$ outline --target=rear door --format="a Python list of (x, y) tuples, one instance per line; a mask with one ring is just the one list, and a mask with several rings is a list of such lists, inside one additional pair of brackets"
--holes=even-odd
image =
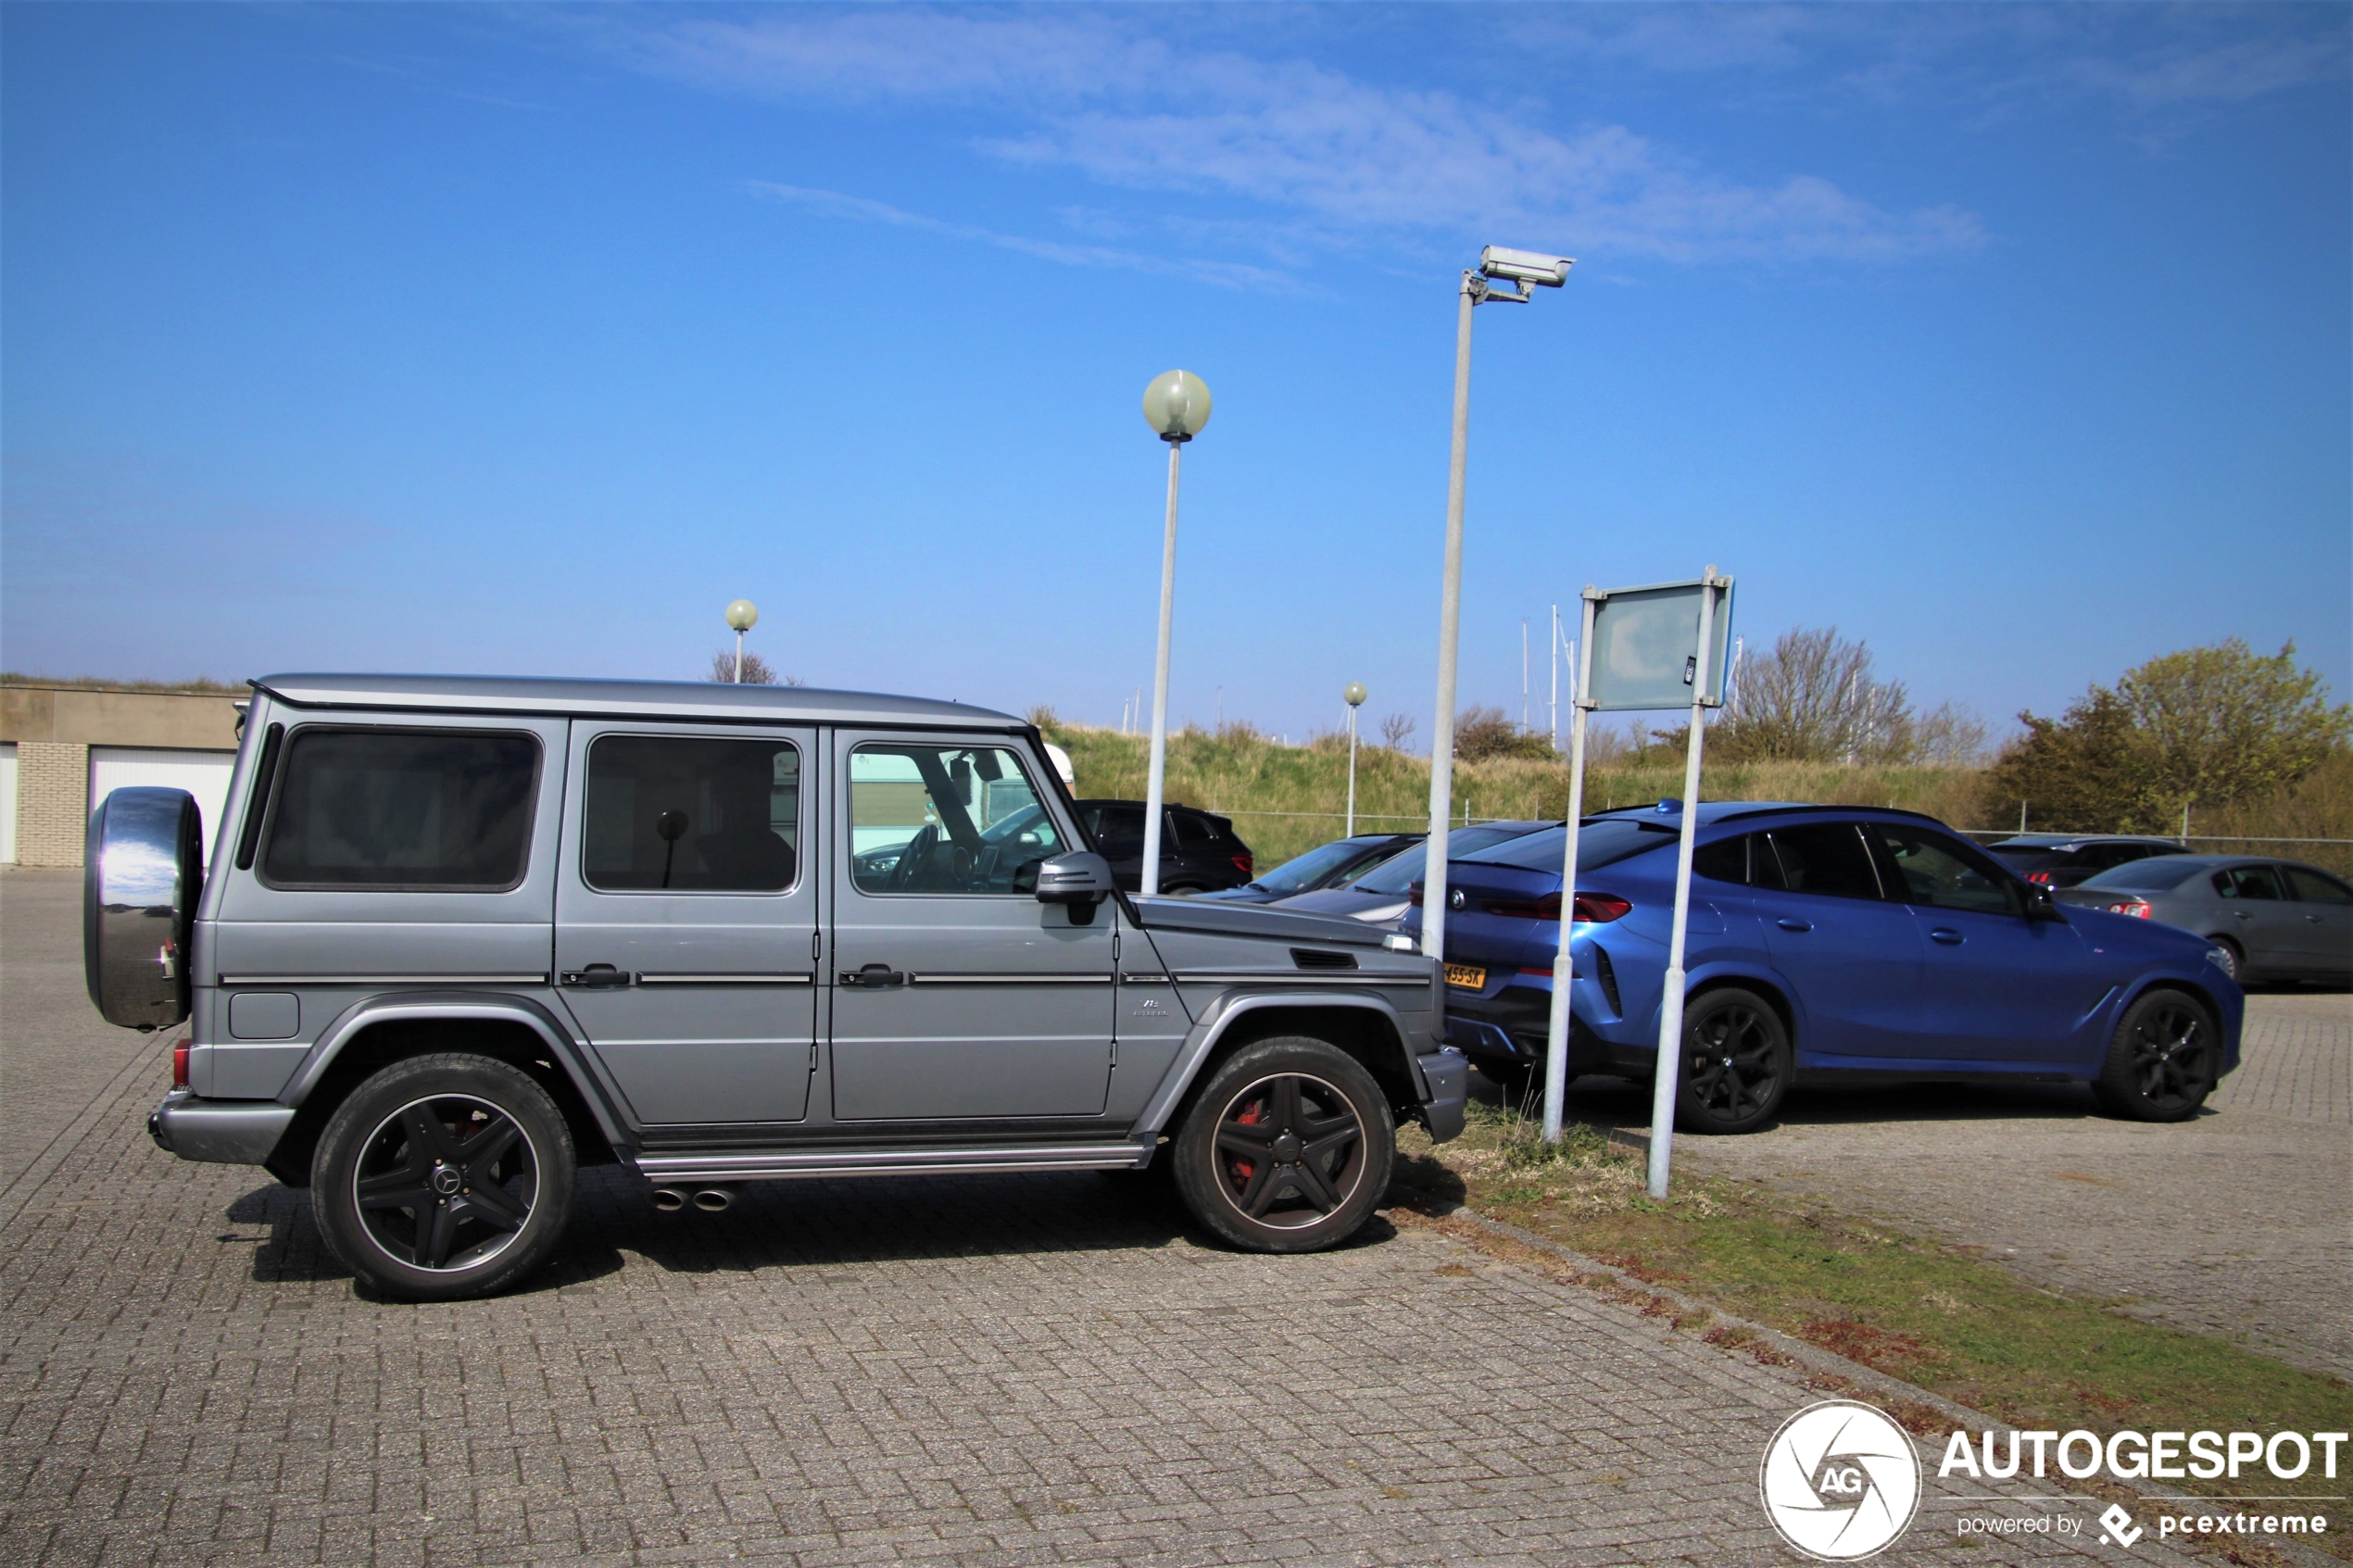
[(2302, 969), (2306, 939), (2300, 908), (2289, 901), (2278, 868), (2270, 862), (2250, 861), (2216, 870), (2209, 881), (2221, 900), (2224, 916), (2222, 930), (2238, 941), (2254, 971), (2267, 972), (2294, 972)]
[(2311, 867), (2289, 864), (2281, 868), (2291, 891), (2296, 895), (2296, 907), (2301, 924), (2299, 949), (2307, 973), (2335, 977), (2353, 975), (2353, 887)]
[(816, 945), (822, 883), (802, 851), (812, 844), (808, 780), (813, 734), (806, 729), (575, 721), (558, 889), (556, 947), (559, 992), (641, 1123), (661, 1126), (792, 1123), (805, 1117), (816, 1036)]
[(1790, 982), (1803, 1010), (1804, 1025), (1797, 1042), (1801, 1054), (1893, 1059), (1919, 1053), (1921, 941), (1908, 909), (1883, 897), (1876, 863), (1857, 822), (1829, 822), (1773, 828), (1762, 837), (1770, 853), (1757, 855), (1754, 874), (1755, 907), (1774, 967)]
[(1931, 1059), (1993, 1061), (2054, 1061), (2067, 1054), (2077, 1026), (2105, 988), (2089, 971), (2081, 935), (2065, 921), (2029, 919), (2023, 888), (1982, 852), (1948, 835), (1906, 823), (1881, 822), (1868, 828), (1881, 852), (1883, 880), (1910, 909), (1922, 939), (1921, 1031), (1917, 1054)]
[(842, 731), (835, 742), (843, 810), (837, 827), (831, 1038), (834, 1115), (842, 1121), (976, 1121), (1102, 1115), (1112, 1070), (1116, 943), (1114, 909), (1042, 904), (1025, 886), (1024, 870), (1071, 847), (1072, 835), (1038, 784), (1037, 761), (1012, 738)]

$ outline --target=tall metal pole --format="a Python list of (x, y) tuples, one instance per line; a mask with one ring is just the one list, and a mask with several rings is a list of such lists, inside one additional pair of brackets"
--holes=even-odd
[(1581, 646), (1586, 650), (1581, 666), (1573, 651), (1571, 659), (1571, 748), (1569, 790), (1565, 811), (1564, 869), (1559, 925), (1549, 1013), (1543, 1097), (1543, 1136), (1547, 1142), (1559, 1142), (1563, 1135), (1574, 967), (1572, 946), (1589, 697), (1592, 631), (1601, 596), (1590, 584), (1584, 592)]
[(1442, 962), (1447, 897), (1447, 842), (1452, 809), (1451, 796), (1469, 387), (1472, 314), (1483, 283), (1475, 272), (1464, 271), (1460, 295), (1437, 686), (1430, 763), (1429, 831), (1426, 850), (1422, 933), (1423, 952)]
[(1529, 652), (1528, 621), (1523, 618), (1521, 626), (1522, 635), (1522, 703), (1520, 717), (1520, 732), (1526, 734), (1529, 727)]
[(1686, 936), (1704, 741), (1704, 716), (1709, 682), (1717, 576), (1712, 563), (1704, 574), (1678, 856), (1676, 888), (1656, 1053), (1647, 1188), (1655, 1199), (1667, 1197), (1671, 1146), (1684, 1009)]
[(744, 632), (738, 628), (736, 634), (736, 642), (734, 670), (734, 684), (742, 684), (743, 676), (743, 645)]
[(1558, 608), (1556, 604), (1551, 607), (1548, 659), (1550, 670), (1550, 684), (1548, 703), (1550, 741), (1556, 753), (1559, 746), (1558, 717), (1560, 633)]
[(1173, 584), (1176, 556), (1181, 440), (1169, 440), (1169, 468), (1154, 688), (1155, 701), (1151, 731), (1140, 891), (1145, 897), (1158, 894), (1164, 774), (1166, 725), (1173, 607)]
[(1345, 837), (1354, 837), (1353, 821), (1356, 794), (1357, 740), (1357, 708), (1352, 704), (1349, 708), (1349, 765)]

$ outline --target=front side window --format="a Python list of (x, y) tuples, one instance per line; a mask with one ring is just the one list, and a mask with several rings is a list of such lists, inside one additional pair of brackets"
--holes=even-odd
[(2309, 868), (2291, 866), (2284, 869), (2290, 883), (2298, 898), (2308, 902), (2330, 904), (2353, 904), (2353, 889), (2334, 878)]
[(1063, 845), (1017, 754), (1011, 747), (868, 743), (850, 756), (849, 796), (853, 882), (860, 891), (871, 894), (981, 895), (1014, 893), (1016, 872), (1061, 852)]
[(799, 747), (785, 740), (610, 734), (596, 738), (589, 749), (584, 815), (583, 873), (589, 886), (604, 892), (667, 891), (773, 893), (790, 887), (797, 875), (800, 766)]
[(2271, 867), (2260, 865), (2233, 867), (2213, 873), (2212, 884), (2223, 898), (2274, 901), (2281, 900), (2284, 896), (2277, 877)]
[(305, 728), (293, 732), (260, 861), (260, 879), (271, 887), (503, 891), (521, 884), (527, 855), (541, 746), (533, 734), (493, 732)]
[(1905, 903), (1993, 914), (2023, 915), (2023, 901), (2015, 883), (1971, 849), (1940, 835), (1907, 827), (1881, 823), (1874, 831), (1893, 859), (1900, 880), (1900, 895)]
[(1882, 897), (1877, 874), (1857, 826), (1850, 823), (1820, 823), (1773, 829), (1767, 837), (1775, 853), (1770, 868), (1760, 866), (1754, 879), (1758, 885), (1780, 887), (1793, 892), (1872, 899)]

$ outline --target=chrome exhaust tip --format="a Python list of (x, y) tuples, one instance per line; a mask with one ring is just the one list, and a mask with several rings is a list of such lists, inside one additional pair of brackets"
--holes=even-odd
[(717, 1214), (726, 1211), (736, 1200), (736, 1189), (726, 1186), (711, 1186), (695, 1191), (692, 1201), (697, 1210), (706, 1213)]
[(658, 1211), (668, 1213), (679, 1211), (685, 1208), (688, 1200), (686, 1193), (678, 1188), (664, 1186), (657, 1186), (652, 1191), (652, 1202)]

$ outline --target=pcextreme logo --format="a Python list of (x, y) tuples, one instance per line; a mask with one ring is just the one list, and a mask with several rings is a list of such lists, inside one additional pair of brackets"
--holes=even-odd
[(1824, 1562), (1852, 1562), (1874, 1556), (1894, 1541), (1910, 1524), (1920, 1500), (1921, 1469), (1909, 1436), (1880, 1410), (1853, 1400), (1827, 1400), (1806, 1407), (1784, 1423), (1768, 1444), (1760, 1469), (1760, 1493), (1765, 1510), (1783, 1539), (1797, 1551)]

